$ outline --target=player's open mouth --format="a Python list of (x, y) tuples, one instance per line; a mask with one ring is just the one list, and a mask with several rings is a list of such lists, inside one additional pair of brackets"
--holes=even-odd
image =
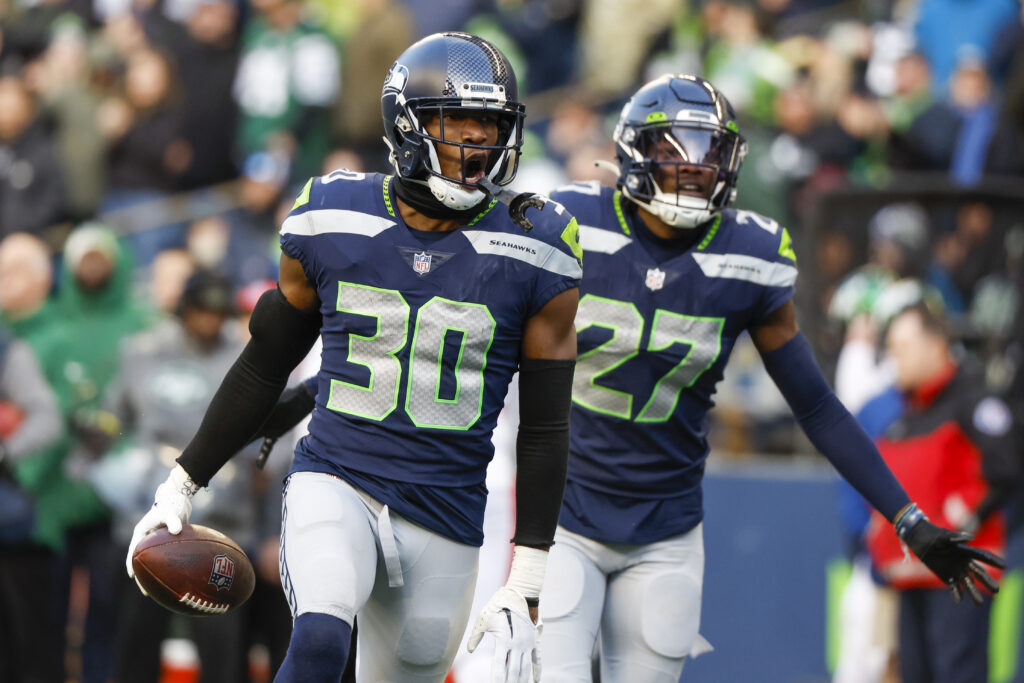
[(475, 183), (485, 177), (486, 154), (476, 154), (467, 157), (463, 165), (463, 182), (470, 184)]
[(705, 188), (704, 183), (685, 182), (678, 185), (676, 189), (677, 194), (698, 197), (703, 197), (705, 193)]

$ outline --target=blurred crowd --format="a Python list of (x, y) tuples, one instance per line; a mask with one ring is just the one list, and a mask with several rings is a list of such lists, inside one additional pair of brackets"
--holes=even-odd
[[(749, 150), (739, 183), (738, 207), (760, 212), (788, 226), (801, 259), (801, 315), (826, 366), (842, 371), (841, 353), (850, 341), (868, 343), (871, 357), (889, 317), (911, 302), (936, 302), (952, 320), (963, 349), (983, 367), (986, 381), (1022, 417), (1024, 340), (1021, 294), (1024, 254), (1024, 11), (1017, 0), (99, 0), (0, 0), (0, 531), (0, 601), (17, 607), (0, 615), (0, 681), (18, 659), (40, 663), (36, 680), (51, 680), (61, 670), (87, 681), (154, 679), (155, 649), (166, 634), (184, 631), (120, 580), (130, 524), (148, 504), (157, 476), (188, 441), (223, 373), (245, 341), (244, 315), (276, 277), (278, 224), (307, 177), (339, 168), (387, 172), (379, 104), (381, 81), (394, 58), (419, 36), (441, 30), (467, 30), (492, 40), (512, 59), (527, 106), (527, 136), (516, 188), (545, 192), (569, 181), (615, 179), (592, 162), (615, 157), (609, 135), (623, 101), (642, 83), (666, 71), (702, 74), (727, 95), (738, 111)], [(267, 596), (250, 607), (267, 611), (268, 634), (249, 633), (246, 618), (193, 638), (234, 656), (208, 680), (247, 680), (246, 651), (260, 640), (276, 662), (290, 623), (276, 583), (277, 488), (269, 476), (241, 457), (216, 480), (209, 510), (194, 515), (239, 540), (258, 561)], [(789, 452), (801, 448), (785, 405), (765, 377), (752, 347), (739, 346), (721, 389), (717, 448), (741, 452)], [(68, 606), (88, 594), (88, 617), (68, 630)], [(859, 371), (882, 373), (883, 362), (874, 356)], [(68, 637), (78, 657), (64, 662)]]

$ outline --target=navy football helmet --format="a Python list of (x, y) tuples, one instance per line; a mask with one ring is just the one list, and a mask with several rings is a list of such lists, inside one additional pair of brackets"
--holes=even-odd
[[(498, 185), (508, 185), (516, 174), (523, 133), (524, 105), (518, 101), (517, 81), (511, 65), (502, 53), (488, 41), (466, 33), (450, 32), (430, 35), (414, 44), (401, 54), (390, 68), (382, 89), (382, 112), (385, 129), (385, 141), (390, 150), (390, 161), (401, 178), (427, 185), (436, 199), (451, 210), (464, 210), (479, 204), (487, 195), (475, 184), (461, 181), (474, 174), (466, 172), (466, 156), (476, 150), (485, 150), (488, 155), (483, 172), (487, 179)], [(496, 145), (478, 145), (445, 140), (443, 126), (445, 112), (454, 108), (466, 111), (485, 110), (496, 114), (498, 122), (498, 140)], [(459, 147), (462, 156), (463, 176), (455, 180), (442, 174), (436, 145), (442, 143)], [(442, 127), (440, 137), (430, 135), (423, 124), (435, 116), (441, 117)]]
[(665, 75), (641, 87), (624, 106), (614, 134), (619, 175), (617, 185), (624, 196), (646, 209), (670, 226), (678, 228), (693, 228), (705, 223), (734, 200), (738, 176), (747, 148), (736, 123), (734, 110), (722, 93), (706, 80), (692, 75)]

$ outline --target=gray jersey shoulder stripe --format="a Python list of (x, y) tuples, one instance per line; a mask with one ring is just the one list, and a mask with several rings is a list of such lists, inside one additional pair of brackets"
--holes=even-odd
[(627, 245), (631, 241), (629, 236), (618, 232), (614, 232), (587, 225), (580, 225), (580, 242), (583, 250), (597, 253), (614, 254)]
[(797, 267), (740, 254), (722, 254), (692, 253), (693, 257), (699, 265), (705, 276), (743, 280), (766, 286), (789, 287), (794, 285), (797, 277)]
[(486, 253), (510, 257), (563, 276), (578, 279), (582, 277), (582, 268), (575, 258), (562, 252), (555, 247), (533, 238), (511, 234), (472, 230), (463, 230), (462, 233), (471, 244), (476, 252), (482, 254)]
[(290, 234), (308, 236), (330, 233), (338, 233), (355, 234), (372, 237), (394, 226), (395, 222), (379, 216), (358, 211), (339, 209), (318, 209), (287, 217), (281, 227), (281, 235)]

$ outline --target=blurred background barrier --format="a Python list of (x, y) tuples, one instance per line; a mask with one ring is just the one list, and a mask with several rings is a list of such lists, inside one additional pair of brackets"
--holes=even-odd
[[(704, 605), (701, 632), (716, 650), (687, 663), (683, 679), (689, 683), (719, 683), (726, 681), (769, 683), (823, 683), (829, 680), (835, 664), (838, 600), (850, 571), (840, 539), (835, 476), (830, 467), (812, 461), (780, 462), (758, 459), (747, 462), (725, 461), (713, 455), (705, 481), (705, 526), (706, 560)], [(1008, 546), (1010, 567), (994, 605), (990, 646), (990, 683), (1006, 683), (1023, 680), (1021, 634), (1024, 587), (1024, 533), (1019, 522)], [(1015, 512), (1022, 510), (1018, 499)]]

